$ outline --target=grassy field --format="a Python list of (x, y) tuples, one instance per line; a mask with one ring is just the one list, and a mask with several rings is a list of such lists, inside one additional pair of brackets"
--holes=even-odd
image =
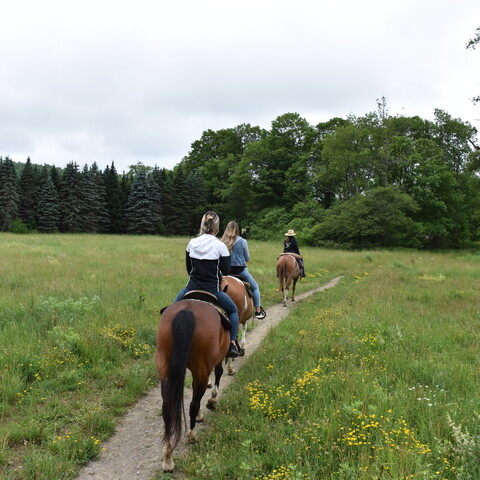
[[(471, 479), (480, 478), (480, 407), (479, 393), (480, 255), (464, 251), (438, 254), (411, 251), (347, 252), (302, 248), (308, 276), (298, 286), (299, 293), (324, 284), (334, 276), (345, 275), (340, 285), (301, 303), (251, 358), (220, 403), (220, 414), (209, 416), (209, 425), (189, 457), (176, 463), (192, 479), (236, 479)], [(0, 478), (11, 480), (56, 480), (74, 478), (80, 466), (96, 455), (126, 408), (157, 382), (153, 356), (159, 308), (169, 304), (186, 281), (184, 250), (188, 239), (131, 236), (71, 235), (17, 235), (2, 233), (0, 241)], [(252, 259), (249, 268), (261, 287), (264, 308), (280, 301), (275, 275), (275, 260), (282, 247), (283, 237), (274, 242), (249, 242)]]
[[(463, 252), (438, 254), (414, 252), (352, 252), (308, 252), (325, 260), (335, 270), (334, 259), (347, 260), (348, 266), (338, 264), (338, 273), (346, 274), (340, 285), (301, 303), (264, 342), (241, 371), (220, 403), (220, 413), (209, 417), (209, 428), (203, 431), (198, 444), (189, 449), (188, 457), (176, 463), (189, 479), (323, 480), (420, 479), (480, 479), (480, 473), (480, 330), (480, 256)], [(157, 480), (169, 477), (158, 472)]]

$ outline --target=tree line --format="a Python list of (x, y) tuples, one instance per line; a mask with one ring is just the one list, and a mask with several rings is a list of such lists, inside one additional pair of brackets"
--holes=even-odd
[(352, 115), (312, 125), (297, 113), (286, 113), (273, 120), (270, 130), (245, 124), (216, 131), (207, 130), (191, 146), (189, 153), (171, 170), (133, 166), (127, 174), (118, 175), (113, 164), (102, 172), (95, 165), (81, 169), (73, 162), (64, 169), (32, 165), (30, 160), (16, 169), (8, 157), (0, 160), (0, 230), (25, 228), (46, 232), (92, 232), (175, 235), (191, 235), (197, 231), (200, 217), (207, 208), (217, 211), (224, 222), (235, 219), (250, 238), (281, 240), (287, 228), (296, 229), (301, 244), (350, 248), (395, 247), (436, 248), (456, 248), (472, 246), (480, 241), (480, 153), (477, 145), (476, 128), (438, 108), (434, 112), (434, 120), (389, 115), (385, 99), (378, 100), (377, 111), (359, 117)]
[(183, 235), (192, 233), (198, 225), (205, 203), (204, 194), (197, 173), (186, 174), (180, 168), (174, 172), (164, 169), (146, 167), (140, 164), (131, 167), (129, 173), (118, 175), (114, 163), (102, 172), (95, 163), (91, 166), (85, 165), (81, 171), (77, 163), (71, 162), (63, 169), (48, 165), (40, 166), (32, 164), (30, 158), (23, 164), (16, 164), (8, 157), (0, 158), (0, 231), (11, 231), (19, 233), (34, 231), (45, 233), (63, 232), (70, 233), (88, 232), (93, 233)]
[(201, 138), (193, 143), (190, 151), (180, 164), (188, 171), (199, 171), (203, 176), (207, 201), (223, 218), (236, 220), (246, 229), (251, 237), (263, 239), (281, 238), (287, 228), (294, 228), (301, 242), (309, 245), (351, 247), (401, 246), (421, 248), (455, 248), (469, 246), (480, 240), (480, 186), (479, 182), (480, 154), (477, 144), (477, 130), (470, 124), (454, 118), (446, 112), (436, 108), (432, 122), (421, 117), (390, 116), (383, 97), (378, 102), (376, 111), (360, 117), (336, 118), (312, 126), (297, 113), (288, 113), (275, 118), (269, 131), (243, 124), (235, 128), (204, 132)]

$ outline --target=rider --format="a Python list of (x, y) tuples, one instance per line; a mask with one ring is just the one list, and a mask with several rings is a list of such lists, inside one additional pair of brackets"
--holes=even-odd
[(240, 356), (236, 343), (239, 320), (237, 307), (227, 294), (220, 290), (221, 280), (221, 275), (228, 275), (230, 271), (230, 255), (226, 246), (216, 236), (219, 230), (220, 219), (214, 211), (209, 211), (204, 214), (201, 223), (199, 235), (188, 243), (186, 250), (186, 266), (189, 277), (188, 283), (178, 294), (174, 301), (182, 300), (186, 292), (193, 290), (203, 290), (214, 294), (218, 300), (219, 304), (228, 314), (232, 327), (230, 331), (231, 342), (227, 357), (233, 358)]
[(306, 277), (304, 267), (304, 263), (303, 258), (300, 253), (297, 241), (295, 238), (296, 234), (293, 229), (289, 229), (287, 233), (285, 233), (284, 248), (284, 253), (294, 253), (300, 256), (300, 258), (297, 257), (301, 272), (300, 275), (302, 277)]
[(227, 225), (223, 234), (221, 241), (225, 243), (231, 255), (231, 273), (242, 276), (251, 286), (255, 308), (255, 318), (262, 319), (266, 317), (266, 313), (261, 306), (259, 286), (253, 277), (248, 271), (246, 265), (250, 258), (247, 241), (242, 237), (240, 235), (240, 230), (238, 224), (231, 220)]

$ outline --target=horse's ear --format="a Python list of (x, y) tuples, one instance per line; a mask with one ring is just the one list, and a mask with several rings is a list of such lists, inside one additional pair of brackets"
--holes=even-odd
[(226, 293), (228, 289), (228, 283), (227, 285), (225, 285), (224, 289), (223, 287), (223, 292)]

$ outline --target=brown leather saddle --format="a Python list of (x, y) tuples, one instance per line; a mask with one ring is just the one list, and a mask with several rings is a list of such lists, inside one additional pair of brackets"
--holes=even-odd
[[(213, 294), (209, 292), (201, 290), (192, 290), (185, 293), (183, 299), (204, 302), (209, 304), (216, 309), (219, 315), (222, 324), (225, 329), (231, 330), (232, 326), (230, 321), (226, 312), (223, 308), (219, 306), (217, 297)], [(161, 309), (160, 312), (161, 314), (168, 306)]]

